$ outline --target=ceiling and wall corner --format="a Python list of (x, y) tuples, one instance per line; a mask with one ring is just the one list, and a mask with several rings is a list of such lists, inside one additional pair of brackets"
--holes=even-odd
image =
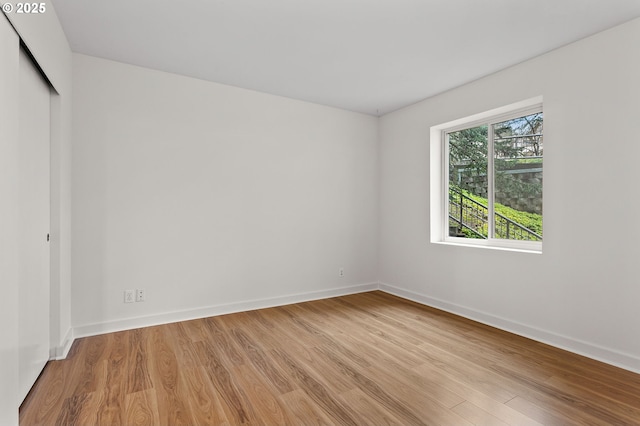
[(293, 0), (193, 1), (121, 0), (99, 1), (53, 0), (74, 52), (344, 109), (380, 116), (640, 16), (640, 2), (636, 0), (548, 0), (526, 1), (500, 0), (313, 0), (301, 2)]

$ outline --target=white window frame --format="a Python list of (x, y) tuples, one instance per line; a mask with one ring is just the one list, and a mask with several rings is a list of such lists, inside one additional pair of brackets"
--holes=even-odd
[[(532, 241), (510, 240), (494, 238), (494, 179), (492, 178), (494, 173), (493, 124), (543, 111), (542, 96), (520, 102), (431, 127), (431, 242), (474, 247), (480, 247), (537, 253), (542, 253), (542, 241)], [(487, 170), (489, 178), (487, 182), (488, 197), (489, 235), (487, 239), (478, 239), (449, 236), (449, 213), (448, 209), (449, 179), (448, 172), (449, 152), (448, 133), (488, 124)]]

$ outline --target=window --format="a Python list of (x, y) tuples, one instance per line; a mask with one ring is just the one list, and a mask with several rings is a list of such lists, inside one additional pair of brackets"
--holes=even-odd
[(449, 127), (439, 126), (443, 160), (442, 220), (442, 241), (449, 242), (541, 251), (543, 234), (542, 224), (543, 184), (543, 115), (541, 102), (523, 108), (518, 108), (496, 114), (465, 120)]

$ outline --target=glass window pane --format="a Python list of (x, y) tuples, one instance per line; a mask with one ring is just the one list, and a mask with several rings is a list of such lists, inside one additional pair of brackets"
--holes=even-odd
[(493, 124), (494, 165), (494, 199), (495, 203), (494, 228), (494, 238), (513, 240), (521, 240), (542, 241), (542, 235), (543, 129), (543, 114), (541, 112)]
[(488, 151), (488, 125), (481, 126), (448, 133), (449, 155), (449, 236), (468, 238), (488, 238), (488, 210), (487, 205), (488, 183), (487, 177)]

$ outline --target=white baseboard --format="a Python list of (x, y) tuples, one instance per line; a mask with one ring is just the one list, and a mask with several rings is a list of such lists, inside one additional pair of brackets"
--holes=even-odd
[(61, 348), (61, 352), (59, 354), (60, 359), (65, 359), (67, 356), (69, 352), (74, 341), (73, 330), (74, 329), (70, 328), (69, 329), (65, 338), (63, 342), (64, 342)]
[(552, 332), (533, 327), (487, 313), (479, 311), (396, 287), (381, 282), (378, 289), (390, 294), (457, 315), (525, 337), (593, 359), (640, 374), (640, 358), (634, 356)]
[(55, 347), (50, 349), (50, 360), (61, 360), (66, 358), (74, 340), (73, 335), (73, 329), (69, 328), (66, 333), (64, 338), (62, 341), (60, 346)]
[(97, 323), (74, 327), (73, 332), (74, 338), (78, 338), (126, 330), (209, 317), (285, 305), (370, 291), (378, 289), (378, 283), (364, 284), (318, 291), (241, 302), (193, 309), (125, 319), (101, 323)]
[(562, 349), (640, 374), (640, 358), (635, 356), (545, 330), (523, 324), (491, 314), (469, 308), (383, 283), (369, 283), (358, 285), (305, 293), (219, 305), (120, 320), (79, 326), (69, 330), (62, 346), (56, 350), (55, 359), (65, 359), (75, 338), (85, 337), (107, 333), (227, 314), (286, 305), (290, 304), (378, 290), (485, 324)]

